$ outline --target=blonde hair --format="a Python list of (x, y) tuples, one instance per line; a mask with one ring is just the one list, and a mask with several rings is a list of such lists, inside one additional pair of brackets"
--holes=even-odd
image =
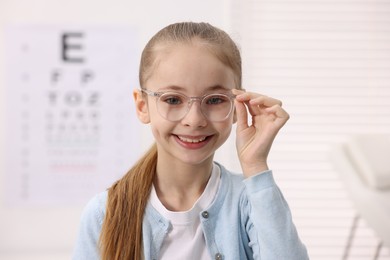
[[(106, 260), (143, 259), (142, 225), (145, 209), (148, 201), (155, 174), (157, 161), (157, 148), (154, 144), (151, 149), (129, 170), (127, 174), (111, 186), (108, 190), (108, 197), (105, 216), (100, 237), (100, 243), (101, 259)], [(191, 43), (195, 41), (199, 42), (205, 45), (222, 63), (231, 68), (235, 76), (236, 88), (240, 89), (242, 80), (241, 59), (240, 53), (236, 45), (227, 33), (207, 23), (184, 22), (172, 24), (164, 28), (154, 35), (146, 45), (142, 53), (140, 64), (139, 77), (140, 84), (142, 87), (153, 72), (154, 64), (159, 50), (163, 47), (172, 44), (176, 44)]]

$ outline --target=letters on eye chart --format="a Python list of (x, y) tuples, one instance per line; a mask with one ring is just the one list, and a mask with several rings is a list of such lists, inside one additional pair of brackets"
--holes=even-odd
[(131, 147), (137, 147), (139, 136), (132, 101), (132, 88), (137, 85), (137, 77), (138, 57), (135, 32), (131, 29), (117, 28), (81, 28), (71, 29), (63, 27), (35, 26), (11, 26), (6, 29), (5, 96), (5, 168), (5, 197), (7, 205), (14, 206), (49, 205), (75, 205), (83, 203), (94, 194), (107, 188), (115, 179), (124, 174), (138, 156)]

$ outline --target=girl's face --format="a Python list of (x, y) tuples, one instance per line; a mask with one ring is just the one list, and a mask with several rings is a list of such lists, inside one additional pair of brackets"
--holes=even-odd
[[(226, 140), (230, 134), (234, 116), (234, 111), (224, 121), (212, 121), (205, 117), (200, 108), (200, 101), (194, 101), (189, 110), (180, 121), (170, 121), (161, 116), (156, 105), (157, 97), (143, 95), (138, 97), (148, 101), (139, 103), (136, 98), (138, 113), (142, 122), (151, 124), (151, 128), (157, 144), (159, 157), (163, 161), (171, 163), (178, 162), (194, 165), (212, 161), (214, 153)], [(234, 74), (232, 70), (221, 62), (208, 50), (199, 44), (177, 44), (158, 51), (151, 75), (143, 87), (148, 90), (155, 92), (175, 92), (191, 97), (201, 97), (207, 94), (220, 93), (231, 95), (231, 89), (235, 88)]]

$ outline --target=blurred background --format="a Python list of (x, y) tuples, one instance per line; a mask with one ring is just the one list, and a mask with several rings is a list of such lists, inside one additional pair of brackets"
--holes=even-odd
[[(291, 207), (295, 223), (312, 260), (390, 259), (390, 148), (390, 2), (385, 0), (275, 0), (271, 1), (249, 0), (182, 1), (68, 0), (0, 0), (0, 260), (37, 260), (70, 259), (83, 206), (93, 194), (102, 191), (122, 175), (153, 142), (147, 126), (140, 125), (134, 115), (131, 91), (138, 86), (137, 74), (140, 52), (150, 37), (164, 26), (177, 21), (206, 21), (227, 31), (240, 47), (243, 56), (244, 88), (281, 99), (291, 118), (275, 141), (270, 158), (270, 165), (277, 181)], [(232, 170), (239, 171), (235, 150), (233, 134), (216, 156), (217, 160)]]

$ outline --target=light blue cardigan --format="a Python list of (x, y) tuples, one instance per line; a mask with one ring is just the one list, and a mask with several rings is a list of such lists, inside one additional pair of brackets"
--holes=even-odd
[[(271, 170), (244, 180), (242, 175), (233, 174), (218, 164), (221, 169), (221, 178), (219, 190), (214, 201), (207, 210), (200, 214), (200, 218), (211, 259), (236, 260), (252, 259), (271, 260), (304, 260), (309, 259), (306, 248), (299, 239), (288, 205), (279, 189), (276, 185)], [(84, 211), (81, 220), (79, 233), (72, 260), (88, 260), (99, 259), (98, 242), (105, 211), (107, 191), (97, 195), (89, 202)], [(162, 243), (170, 227), (170, 223), (159, 214), (149, 203), (147, 207), (143, 223), (143, 241), (145, 260), (157, 260)]]

